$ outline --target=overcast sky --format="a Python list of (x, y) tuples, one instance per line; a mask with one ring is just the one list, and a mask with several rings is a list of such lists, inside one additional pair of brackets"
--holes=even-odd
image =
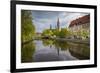
[(57, 19), (59, 18), (60, 23), (60, 27), (63, 28), (64, 28), (68, 27), (71, 21), (75, 19), (88, 14), (89, 13), (80, 13), (76, 12), (78, 13), (72, 12), (66, 12), (58, 11), (60, 12), (56, 11), (39, 11), (33, 10), (32, 13), (33, 18), (33, 22), (35, 26), (36, 30), (36, 32), (41, 32), (45, 29), (51, 28), (50, 27), (50, 25), (52, 25), (52, 29), (53, 27), (54, 29), (57, 24)]

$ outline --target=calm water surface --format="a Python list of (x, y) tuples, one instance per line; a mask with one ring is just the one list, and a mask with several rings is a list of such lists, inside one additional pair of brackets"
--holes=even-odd
[(89, 45), (85, 44), (74, 43), (65, 41), (49, 40), (35, 40), (31, 42), (23, 45), (21, 51), (21, 61), (25, 63), (26, 62), (40, 62), (55, 61), (62, 61), (77, 60), (85, 60), (90, 58), (90, 50)]

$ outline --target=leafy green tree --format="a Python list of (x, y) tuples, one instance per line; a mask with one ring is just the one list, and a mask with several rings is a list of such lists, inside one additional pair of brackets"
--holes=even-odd
[(52, 32), (53, 32), (53, 36), (54, 36), (58, 37), (59, 35), (59, 30), (57, 29), (53, 29)]
[(89, 32), (86, 31), (86, 30), (80, 29), (82, 30), (77, 31), (77, 36), (78, 36), (85, 39), (88, 37), (89, 37)]
[(35, 32), (35, 26), (33, 25), (32, 18), (33, 20), (31, 11), (26, 10), (22, 10), (21, 13), (21, 38), (22, 42), (28, 41), (28, 40), (32, 39), (33, 36)]
[(42, 36), (52, 36), (53, 34), (53, 32), (49, 29), (45, 29), (42, 34)]
[(81, 32), (81, 36), (85, 38), (89, 37), (89, 32), (85, 31), (87, 30), (82, 30)]
[(65, 28), (62, 28), (60, 32), (59, 30), (59, 37), (64, 38), (70, 36), (71, 34), (69, 30)]
[(71, 31), (66, 28), (62, 28), (61, 30), (55, 29), (50, 29), (52, 30), (48, 29), (44, 30), (42, 34), (42, 36), (54, 36), (58, 37), (63, 38), (67, 37), (71, 35)]

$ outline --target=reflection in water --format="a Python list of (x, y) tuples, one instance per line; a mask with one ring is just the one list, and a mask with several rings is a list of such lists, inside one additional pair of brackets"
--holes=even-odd
[(55, 61), (62, 61), (75, 60), (79, 60), (83, 59), (81, 60), (89, 59), (90, 55), (90, 51), (89, 46), (90, 45), (73, 43), (64, 41), (50, 40), (35, 40), (27, 44), (23, 45), (22, 50), (22, 62), (40, 62)]
[[(90, 55), (90, 50), (88, 45), (80, 44), (79, 44), (75, 46), (72, 46), (69, 50), (72, 55), (80, 59), (84, 60), (85, 59), (89, 59)], [(73, 48), (74, 48), (74, 49), (73, 50)]]
[(35, 51), (35, 46), (33, 42), (29, 42), (31, 43), (24, 44), (22, 45), (21, 54), (21, 62), (32, 62), (33, 60), (32, 61), (32, 56)]

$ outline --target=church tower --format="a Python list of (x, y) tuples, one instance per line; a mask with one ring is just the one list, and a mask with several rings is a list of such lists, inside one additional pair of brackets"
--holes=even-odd
[(52, 25), (50, 23), (50, 31), (52, 29)]
[(60, 26), (59, 17), (57, 20), (57, 29), (60, 30)]

